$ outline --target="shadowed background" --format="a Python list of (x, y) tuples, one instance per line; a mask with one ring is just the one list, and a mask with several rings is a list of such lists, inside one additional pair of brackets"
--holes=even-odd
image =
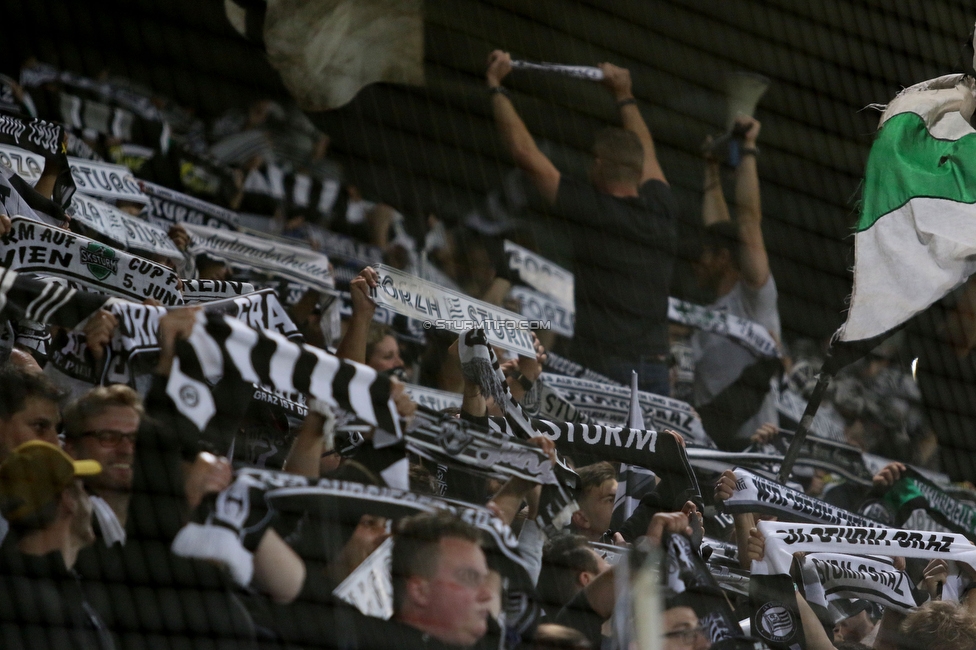
[[(723, 74), (743, 69), (768, 76), (773, 82), (755, 114), (763, 123), (759, 167), (762, 184), (765, 235), (779, 292), (785, 336), (827, 337), (841, 323), (845, 297), (850, 291), (851, 239), (859, 183), (879, 113), (864, 107), (889, 100), (901, 87), (955, 70), (974, 13), (970, 5), (948, 1), (645, 0), (590, 2), (574, 0), (517, 1), (425, 0), (425, 88), (371, 85), (343, 108), (311, 117), (332, 139), (330, 154), (367, 196), (387, 201), (416, 221), (432, 211), (444, 216), (461, 216), (483, 203), (486, 192), (499, 189), (510, 166), (497, 138), (483, 81), (484, 62), (490, 49), (505, 48), (518, 58), (576, 64), (608, 61), (630, 68), (639, 105), (656, 139), (658, 155), (689, 223), (698, 220), (702, 167), (697, 151), (704, 136), (724, 129)], [(288, 96), (260, 46), (237, 35), (225, 18), (223, 2), (123, 0), (82, 3), (59, 0), (1, 1), (6, 24), (0, 66), (13, 77), (27, 56), (92, 77), (102, 72), (129, 77), (209, 118), (252, 99)], [(592, 135), (601, 125), (617, 122), (617, 110), (608, 92), (587, 82), (516, 72), (505, 82), (529, 127), (561, 170), (583, 174)], [(554, 222), (535, 212), (531, 224), (542, 250), (563, 262), (568, 250)]]

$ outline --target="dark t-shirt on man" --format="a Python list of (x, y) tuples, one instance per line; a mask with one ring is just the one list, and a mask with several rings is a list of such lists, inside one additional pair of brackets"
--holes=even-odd
[(661, 181), (650, 180), (641, 185), (638, 197), (620, 198), (599, 192), (591, 184), (564, 176), (560, 180), (554, 207), (555, 214), (568, 223), (574, 251), (576, 317), (574, 343), (574, 358), (584, 365), (598, 371), (608, 361), (627, 361), (662, 357), (668, 353), (667, 321), (668, 295), (676, 246), (677, 205), (669, 187)]

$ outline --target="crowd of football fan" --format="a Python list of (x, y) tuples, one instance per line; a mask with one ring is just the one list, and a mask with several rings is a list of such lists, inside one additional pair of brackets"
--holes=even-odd
[[(382, 486), (361, 455), (342, 455), (325, 433), (335, 416), (319, 405), (298, 425), (258, 414), (231, 459), (226, 448), (173, 434), (174, 405), (165, 388), (177, 341), (190, 336), (196, 309), (177, 307), (160, 320), (158, 360), (147, 383), (96, 386), (72, 400), (45, 370), (50, 339), (24, 344), (11, 321), (0, 376), (0, 643), (10, 648), (598, 647), (621, 640), (612, 622), (626, 574), (617, 568), (639, 549), (659, 548), (669, 535), (686, 535), (709, 556), (709, 538), (730, 543), (745, 581), (752, 561), (764, 558), (757, 514), (722, 515), (722, 504), (736, 489), (731, 471), (694, 466), (703, 493), (691, 495), (662, 478), (627, 517), (616, 516), (619, 465), (586, 457), (564, 458), (577, 473), (576, 511), (562, 533), (548, 539), (536, 521), (539, 486), (516, 478), (503, 484), (474, 476), (445, 482), (443, 466), (411, 457), (410, 490), (488, 507), (515, 536), (533, 584), (525, 592), (540, 605), (529, 623), (506, 621), (508, 578), (498, 572), (479, 529), (446, 512), (390, 519), (386, 510), (359, 503), (357, 512), (307, 512), (255, 527), (261, 536), (244, 544), (253, 555), (253, 575), (243, 588), (222, 563), (174, 554), (172, 540), (217, 500), (241, 497), (228, 487), (245, 466)], [(493, 52), (487, 70), (488, 97), (501, 141), (519, 169), (526, 202), (541, 205), (571, 242), (576, 318), (573, 339), (538, 331), (535, 358), (500, 355), (514, 397), (524, 396), (540, 378), (548, 349), (625, 385), (636, 369), (642, 390), (685, 400), (718, 425), (705, 429), (721, 451), (763, 451), (795, 422), (780, 416), (780, 390), (809, 397), (825, 350), (815, 341), (782, 341), (776, 289), (763, 239), (757, 158), (760, 122), (741, 116), (736, 161), (706, 141), (699, 247), (680, 246), (677, 206), (632, 93), (628, 70), (604, 63), (605, 86), (619, 106), (621, 125), (597, 133), (589, 179), (565, 178), (538, 148), (503, 84), (511, 65), (507, 53)], [(520, 279), (510, 268), (501, 243), (506, 238), (545, 255), (555, 255), (521, 217), (526, 205), (497, 194), (494, 211), (476, 209), (462, 218), (437, 211), (415, 216), (364, 196), (329, 156), (329, 140), (296, 108), (264, 100), (209, 120), (123, 79), (104, 78), (70, 86), (52, 68), (30, 60), (18, 81), (1, 76), (0, 111), (68, 125), (70, 155), (128, 165), (134, 175), (238, 212), (246, 225), (303, 246), (315, 248), (318, 228), (377, 247), (385, 264), (415, 275), (432, 266), (441, 283), (478, 299), (518, 310), (505, 296)], [(938, 448), (905, 356), (896, 339), (849, 367), (835, 382), (822, 409), (839, 441), (888, 460), (868, 488), (823, 469), (797, 468), (793, 477), (807, 495), (853, 511), (894, 484), (909, 465), (938, 474)], [(482, 427), (505, 413), (461, 368), (454, 334), (380, 324), (369, 292), (378, 279), (374, 268), (352, 269), (344, 281), (336, 259), (337, 288), (348, 292), (341, 333), (332, 341), (322, 326), (326, 305), (293, 304), (291, 315), (307, 342), (393, 377), (396, 411), (407, 424), (417, 408), (397, 387), (404, 382), (457, 393), (463, 403), (456, 416)], [(976, 648), (976, 602), (970, 590), (942, 598), (946, 578), (971, 569), (936, 560), (906, 566), (925, 603), (906, 613), (860, 598), (836, 599), (832, 608), (815, 610), (796, 595), (807, 648)], [(763, 325), (781, 346), (782, 357), (770, 363), (727, 337), (668, 323), (667, 298), (673, 287), (692, 285), (708, 305)], [(363, 613), (333, 592), (391, 537), (392, 615), (387, 620)], [(713, 642), (693, 601), (664, 587), (662, 626), (653, 630), (663, 648), (753, 647), (760, 639)], [(149, 100), (159, 117), (127, 131), (130, 141), (72, 118), (72, 107), (109, 103), (120, 91)], [(83, 325), (92, 365), (119, 325), (111, 313), (101, 310)], [(202, 255), (194, 263), (201, 279), (240, 279), (225, 261)], [(747, 592), (728, 589), (720, 595), (739, 619), (749, 618)], [(186, 230), (174, 224), (169, 235), (182, 251), (191, 243)], [(554, 456), (554, 444), (542, 434), (529, 441)], [(735, 184), (730, 210), (722, 190), (726, 176)], [(9, 231), (9, 216), (0, 216), (0, 232)], [(227, 534), (254, 535), (240, 526)]]

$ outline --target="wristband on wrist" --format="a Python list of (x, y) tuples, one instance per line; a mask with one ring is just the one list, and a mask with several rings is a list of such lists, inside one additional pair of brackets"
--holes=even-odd
[(632, 97), (620, 100), (617, 103), (618, 108), (622, 108), (628, 105), (637, 105), (637, 100)]
[(510, 98), (510, 94), (508, 90), (503, 86), (499, 85), (500, 86), (489, 87), (489, 95), (499, 94)]
[(514, 378), (524, 390), (528, 392), (533, 389), (534, 382), (530, 381), (524, 374), (520, 373)]
[(759, 147), (743, 147), (740, 151), (740, 156), (745, 156), (750, 155), (758, 157), (759, 155)]

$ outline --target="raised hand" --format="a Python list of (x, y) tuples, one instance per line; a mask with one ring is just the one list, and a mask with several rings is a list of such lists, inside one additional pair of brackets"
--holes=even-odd
[(886, 466), (872, 478), (872, 482), (876, 490), (885, 490), (889, 488), (902, 477), (902, 475), (907, 469), (905, 465), (899, 462), (893, 462)]
[(89, 318), (83, 329), (86, 337), (86, 343), (96, 363), (104, 357), (105, 346), (109, 344), (118, 322), (115, 316), (104, 309), (100, 309)]
[(486, 73), (486, 79), (489, 87), (495, 87), (500, 86), (502, 81), (512, 70), (510, 53), (499, 50), (495, 50), (488, 56), (488, 65)]
[(628, 69), (617, 66), (613, 64), (604, 62), (597, 65), (604, 72), (604, 78), (601, 83), (608, 88), (617, 100), (628, 99), (632, 97), (632, 83), (630, 73)]
[(735, 131), (743, 134), (744, 143), (748, 146), (754, 146), (758, 138), (761, 127), (761, 123), (753, 117), (748, 116), (740, 113), (735, 119)]

